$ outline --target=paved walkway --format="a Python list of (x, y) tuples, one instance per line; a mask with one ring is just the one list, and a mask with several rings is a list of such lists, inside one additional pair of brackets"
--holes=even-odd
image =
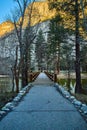
[(40, 73), (40, 74), (33, 84), (34, 85), (43, 85), (47, 86), (54, 85), (54, 82), (49, 79), (44, 73)]
[[(46, 86), (47, 82), (42, 85), (42, 80), (43, 81), (45, 82), (44, 78), (45, 79), (46, 77), (46, 81), (50, 81), (46, 76), (45, 74), (41, 73), (37, 79), (34, 83), (34, 87), (32, 87), (30, 91), (23, 99), (19, 104), (17, 107), (16, 106), (12, 112), (11, 112), (5, 117), (3, 119), (0, 123), (0, 130), (87, 130), (87, 124), (73, 105), (59, 93), (56, 91), (55, 87), (51, 86), (54, 84), (52, 82), (48, 82), (51, 84), (47, 85)], [(37, 82), (37, 81), (41, 81), (41, 82)], [(36, 86), (35, 84), (36, 82)]]

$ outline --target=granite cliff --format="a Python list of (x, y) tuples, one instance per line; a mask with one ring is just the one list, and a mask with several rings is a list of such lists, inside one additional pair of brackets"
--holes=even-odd
[[(33, 26), (39, 23), (41, 23), (50, 19), (55, 16), (56, 12), (55, 10), (49, 10), (48, 3), (49, 2), (44, 1), (46, 2), (36, 2), (33, 4), (32, 15), (31, 22), (31, 26)], [(3, 37), (1, 36), (8, 34), (6, 33), (10, 33), (13, 29), (14, 31), (14, 24), (10, 21), (6, 21), (1, 24), (0, 25), (0, 37)], [(28, 22), (28, 18), (29, 10), (31, 5), (29, 5), (26, 10), (25, 13), (24, 22), (23, 27), (25, 28), (27, 26)], [(20, 18), (18, 22), (19, 22), (21, 18)]]

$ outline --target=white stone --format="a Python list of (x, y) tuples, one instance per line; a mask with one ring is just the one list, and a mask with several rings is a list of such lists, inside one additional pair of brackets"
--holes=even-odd
[(74, 102), (74, 105), (81, 106), (83, 104), (81, 102), (77, 100), (77, 101)]
[(87, 111), (87, 106), (82, 106), (81, 109), (83, 111)]
[(84, 114), (87, 114), (87, 111), (84, 111)]
[(5, 107), (4, 108), (3, 106), (2, 111), (6, 111), (6, 112), (10, 111), (10, 109)]
[(13, 101), (18, 102), (20, 99), (20, 97), (15, 97), (13, 100)]
[(0, 115), (3, 115), (7, 113), (4, 111), (0, 111)]
[(76, 100), (74, 96), (70, 96), (70, 101), (71, 99), (72, 103)]

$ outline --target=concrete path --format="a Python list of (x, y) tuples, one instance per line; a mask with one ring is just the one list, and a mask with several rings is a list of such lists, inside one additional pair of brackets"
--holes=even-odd
[(54, 85), (54, 82), (49, 79), (44, 73), (40, 73), (38, 77), (34, 82), (33, 85), (44, 85), (49, 86), (50, 85)]
[[(39, 85), (34, 85), (34, 87), (32, 87), (30, 91), (23, 99), (19, 104), (17, 107), (16, 106), (12, 112), (11, 112), (5, 117), (3, 119), (0, 123), (0, 130), (87, 130), (87, 124), (73, 105), (59, 93), (56, 91), (55, 87), (51, 86), (54, 84), (46, 85), (44, 82), (44, 85), (40, 84), (39, 83), (43, 83), (42, 82), (38, 82), (38, 83)], [(40, 77), (41, 79), (46, 78), (46, 75), (42, 74), (38, 76)], [(43, 77), (41, 78), (40, 76), (41, 76)], [(38, 79), (37, 79), (38, 81), (40, 80)], [(49, 79), (48, 80), (49, 82)]]

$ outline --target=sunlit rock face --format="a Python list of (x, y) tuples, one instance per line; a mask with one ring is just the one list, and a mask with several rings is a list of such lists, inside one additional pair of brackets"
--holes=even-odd
[[(56, 11), (54, 10), (49, 10), (49, 7), (48, 2), (44, 1), (45, 2), (34, 2), (33, 6), (32, 4), (28, 6), (25, 12), (24, 23), (23, 21), (24, 25), (23, 23), (23, 28), (27, 27), (28, 24), (30, 19), (29, 18), (29, 13), (32, 5), (32, 9), (31, 22), (31, 26), (34, 26), (38, 24), (39, 23), (41, 23), (53, 18), (56, 14)], [(0, 25), (0, 37), (3, 37), (1, 36), (8, 34), (6, 33), (10, 33), (13, 29), (14, 31), (14, 24), (10, 21), (6, 21), (1, 24)], [(21, 18), (20, 18), (18, 22), (20, 22)]]
[[(75, 19), (73, 15), (72, 15), (68, 12), (62, 10), (58, 11), (60, 10), (56, 11), (55, 9), (50, 10), (49, 7), (49, 3), (46, 1), (38, 1), (40, 2), (35, 2), (31, 4), (28, 4), (30, 5), (26, 8), (24, 17), (23, 28), (27, 27), (27, 26), (30, 20), (31, 22), (31, 26), (34, 26), (38, 24), (39, 23), (41, 23), (51, 19), (57, 15), (60, 15), (63, 20), (64, 27), (69, 28), (72, 30), (75, 30)], [(7, 21), (1, 24), (0, 25), (0, 37), (6, 34), (11, 32), (14, 28), (14, 26), (12, 22), (11, 21)], [(80, 29), (81, 33), (82, 36), (82, 32), (86, 38), (84, 31), (81, 27)], [(21, 20), (21, 16), (17, 22), (18, 24)], [(62, 3), (63, 0), (60, 0), (58, 1)], [(31, 12), (31, 19), (29, 18), (30, 14)], [(82, 13), (80, 17), (81, 17), (82, 20)], [(87, 10), (84, 11), (86, 11), (85, 14), (87, 11)], [(32, 7), (32, 12), (31, 10)], [(67, 23), (66, 21), (67, 19)]]
[(29, 17), (28, 18), (31, 7), (32, 5), (32, 11), (31, 20), (31, 24), (32, 26), (37, 24), (48, 20), (53, 18), (56, 14), (56, 13), (55, 9), (51, 10), (49, 9), (49, 5), (47, 1), (42, 1), (44, 2), (34, 2), (34, 4), (29, 5), (25, 12), (26, 15), (25, 16), (24, 23), (24, 27), (27, 26), (28, 21)]
[(1, 63), (0, 61), (0, 66), (1, 70), (0, 68), (0, 74), (9, 74), (11, 72), (11, 68), (14, 63), (15, 59), (15, 54), (16, 46), (18, 43), (17, 38), (14, 31), (12, 31), (12, 32), (6, 35), (1, 38), (0, 39), (0, 59)]
[(45, 40), (47, 41), (47, 38), (49, 29), (49, 25), (50, 21), (48, 19), (47, 21), (40, 23), (36, 24), (38, 25), (33, 26), (33, 30), (37, 30), (36, 33), (37, 35), (39, 31), (42, 30)]
[[(15, 61), (16, 53), (16, 47), (18, 44), (18, 40), (15, 32), (14, 25), (11, 21), (7, 21), (0, 24), (0, 58), (2, 62), (0, 62), (0, 68), (3, 68), (0, 71), (0, 75), (1, 73), (4, 74), (2, 73), (9, 74), (7, 73), (11, 72), (11, 68)], [(49, 7), (48, 2), (36, 2), (32, 5), (32, 4), (28, 6), (25, 12), (24, 22), (23, 27), (23, 33), (28, 24), (29, 20), (29, 14), (31, 6), (33, 7), (32, 11), (31, 24), (32, 28), (34, 32), (34, 34), (38, 35), (39, 30), (41, 29), (43, 31), (43, 35), (44, 35), (46, 41), (47, 41), (47, 37), (49, 28), (49, 19), (50, 19), (55, 16), (56, 13), (55, 10), (49, 10)], [(18, 22), (20, 22), (21, 18), (20, 18)], [(20, 53), (19, 56), (20, 58)], [(35, 40), (34, 41), (35, 43)]]
[(7, 22), (2, 22), (4, 23), (0, 24), (0, 36), (1, 38), (4, 34), (5, 35), (10, 32), (14, 29), (14, 26), (12, 22), (8, 21), (5, 21)]

